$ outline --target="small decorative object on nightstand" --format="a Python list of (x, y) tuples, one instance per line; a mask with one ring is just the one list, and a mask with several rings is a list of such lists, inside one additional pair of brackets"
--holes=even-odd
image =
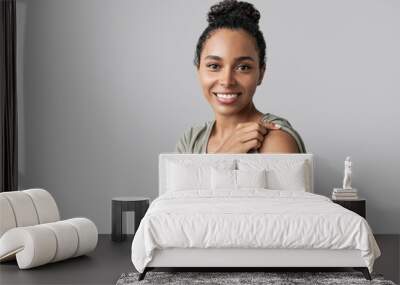
[(352, 189), (351, 185), (352, 181), (352, 164), (350, 156), (347, 156), (344, 165), (345, 166), (344, 173), (343, 185), (343, 189)]
[(342, 188), (334, 188), (333, 191), (332, 195), (332, 199), (343, 200), (357, 200), (358, 198), (358, 193), (357, 189), (351, 187), (352, 179), (352, 164), (350, 156), (348, 156), (345, 161), (344, 164), (344, 173), (343, 184)]
[(364, 199), (343, 200), (336, 199), (332, 199), (333, 202), (338, 204), (347, 209), (352, 211), (356, 213), (364, 218), (366, 218), (366, 200)]
[(343, 200), (356, 200), (359, 198), (357, 189), (353, 188), (354, 189), (346, 189), (338, 188), (334, 188), (332, 194), (332, 199)]
[(122, 233), (122, 218), (123, 212), (128, 211), (135, 211), (135, 232), (139, 226), (141, 220), (144, 216), (149, 206), (150, 202), (150, 198), (144, 197), (117, 197), (112, 199), (112, 241), (121, 241), (125, 239), (126, 235)]

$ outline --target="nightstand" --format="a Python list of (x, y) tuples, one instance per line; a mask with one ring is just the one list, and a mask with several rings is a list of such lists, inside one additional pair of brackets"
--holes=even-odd
[(112, 199), (112, 241), (123, 241), (126, 237), (126, 235), (122, 233), (122, 216), (123, 212), (128, 211), (135, 211), (135, 231), (138, 229), (139, 225), (147, 210), (149, 206), (150, 202), (150, 198), (144, 197), (116, 197)]
[(338, 200), (332, 199), (333, 202), (338, 204), (347, 209), (352, 211), (356, 213), (364, 218), (366, 218), (366, 199), (345, 200)]

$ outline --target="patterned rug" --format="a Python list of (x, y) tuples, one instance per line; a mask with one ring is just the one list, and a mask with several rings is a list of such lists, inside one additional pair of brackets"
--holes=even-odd
[(372, 281), (366, 280), (361, 272), (161, 272), (149, 271), (142, 281), (138, 281), (139, 273), (123, 273), (115, 285), (152, 284), (162, 285), (167, 284), (177, 285), (194, 284), (211, 284), (215, 285), (220, 284), (224, 285), (241, 284), (266, 284), (270, 285), (319, 284), (337, 285), (356, 284), (363, 284), (396, 285), (394, 282), (384, 279), (381, 274), (371, 274)]

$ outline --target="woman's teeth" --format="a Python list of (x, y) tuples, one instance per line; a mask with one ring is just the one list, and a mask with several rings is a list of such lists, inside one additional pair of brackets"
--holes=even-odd
[(235, 98), (239, 95), (237, 94), (218, 94), (219, 93), (215, 94), (218, 96), (216, 97), (223, 98)]
[(216, 97), (217, 97), (217, 101), (222, 104), (229, 104), (234, 103), (237, 99), (237, 97), (241, 94), (239, 93), (225, 94), (219, 93), (215, 93)]

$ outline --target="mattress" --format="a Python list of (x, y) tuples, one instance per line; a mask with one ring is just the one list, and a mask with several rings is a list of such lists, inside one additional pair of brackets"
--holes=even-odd
[(152, 259), (156, 249), (181, 248), (216, 249), (220, 248), (273, 249), (306, 249), (359, 250), (366, 265), (371, 273), (374, 260), (380, 256), (380, 252), (367, 221), (360, 216), (334, 203), (327, 197), (307, 192), (280, 190), (252, 189), (248, 188), (239, 191), (223, 190), (214, 191), (190, 189), (183, 191), (168, 192), (155, 199), (140, 224), (132, 243), (132, 261), (136, 269), (141, 273)]

